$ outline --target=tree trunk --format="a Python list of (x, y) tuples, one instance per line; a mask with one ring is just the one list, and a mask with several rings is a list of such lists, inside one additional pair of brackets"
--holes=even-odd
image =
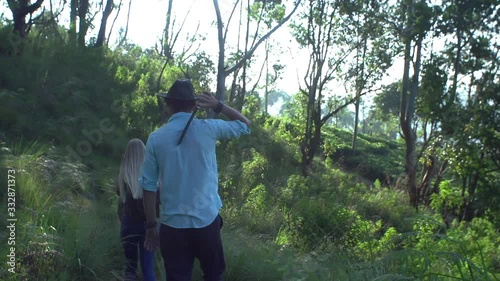
[(219, 49), (218, 54), (217, 73), (216, 82), (217, 80), (216, 89), (216, 98), (221, 101), (224, 101), (225, 89), (225, 80), (227, 75), (224, 64), (225, 54), (225, 38), (223, 34), (223, 25), (219, 7), (218, 4), (218, 0), (213, 0), (216, 13), (217, 20), (218, 40), (218, 47)]
[(413, 62), (413, 76), (410, 89), (410, 94), (407, 105), (408, 126), (411, 131), (410, 135), (407, 137), (411, 140), (407, 143), (412, 147), (406, 152), (409, 152), (408, 156), (407, 161), (411, 161), (408, 164), (409, 170), (408, 177), (408, 181), (409, 187), (412, 191), (416, 198), (413, 199), (413, 204), (412, 206), (417, 208), (419, 203), (421, 202), (420, 193), (418, 189), (417, 182), (417, 165), (416, 144), (416, 140), (417, 134), (416, 130), (412, 125), (414, 117), (415, 109), (415, 105), (418, 94), (419, 88), (419, 80), (421, 60), (421, 55), (423, 39), (423, 35), (419, 35), (416, 44), (416, 56)]
[[(303, 175), (307, 176), (309, 167), (317, 150), (320, 141), (321, 123), (321, 118), (319, 124), (317, 121), (321, 113), (320, 106), (322, 101), (316, 97), (317, 93), (322, 89), (319, 89), (319, 83), (323, 68), (323, 63), (320, 58), (312, 63), (317, 67), (313, 67), (314, 73), (311, 84), (308, 88), (308, 98), (306, 120), (305, 137), (301, 148), (302, 156), (302, 165)], [(319, 110), (315, 108), (318, 102)]]
[(29, 5), (31, 1), (27, 0), (21, 0), (17, 1), (11, 0), (7, 0), (10, 9), (12, 13), (14, 24), (13, 32), (17, 34), (22, 38), (26, 37), (28, 34), (32, 24), (31, 22), (26, 22), (26, 16), (29, 14), (33, 14), (36, 10), (40, 8), (44, 1), (45, 0), (38, 0), (33, 4)]
[(172, 12), (173, 0), (169, 0), (167, 9), (166, 22), (164, 34), (163, 51), (163, 53), (169, 62), (173, 60), (173, 47), (171, 43), (171, 39), (170, 34), (174, 34), (171, 31), (171, 22)]
[(478, 184), (479, 178), (479, 172), (475, 172), (471, 179), (469, 183), (468, 190), (468, 196), (464, 196), (465, 203), (464, 203), (462, 215), (461, 220), (470, 222), (475, 216), (475, 209), (473, 205), (473, 199), (475, 196), (475, 192)]
[(432, 193), (438, 193), (440, 184), (447, 169), (448, 162), (449, 161), (445, 160), (444, 161), (441, 165), (439, 171), (437, 172), (437, 176), (435, 181), (434, 182)]
[[(473, 202), (476, 195), (475, 193), (479, 182), (480, 176), (480, 172), (478, 171), (474, 171), (476, 172), (473, 172), (472, 178), (468, 183), (468, 189), (467, 187), (468, 194), (467, 196), (463, 196), (465, 202), (464, 203), (462, 215), (462, 220), (467, 221), (471, 221), (475, 216), (475, 211), (476, 211), (473, 205)], [(484, 157), (484, 153), (481, 153), (480, 158), (481, 161)]]
[(410, 131), (408, 132), (408, 127), (402, 130), (407, 132), (405, 135), (405, 142), (406, 146), (405, 161), (405, 171), (407, 179), (407, 185), (409, 196), (411, 206), (417, 208), (419, 203), (419, 198), (417, 188), (417, 180), (416, 173), (417, 171), (416, 154), (415, 148), (416, 144), (416, 136), (413, 130), (410, 127)]
[(265, 102), (264, 100), (265, 105), (265, 109), (264, 111), (266, 117), (268, 114), (268, 106), (269, 88), (268, 90), (269, 84), (269, 45), (268, 40), (266, 40), (265, 47), (265, 59), (266, 69), (265, 96)]
[(237, 89), (238, 85), (237, 82), (239, 71), (240, 70), (238, 70), (233, 73), (233, 79), (231, 85), (230, 92), (228, 100), (229, 103), (233, 103), (236, 101), (237, 93)]
[(68, 31), (70, 44), (74, 46), (76, 43), (77, 33), (76, 28), (77, 24), (78, 8), (78, 0), (70, 0), (70, 24), (69, 29)]
[(351, 148), (354, 153), (356, 149), (356, 142), (358, 133), (359, 119), (359, 115), (360, 99), (359, 94), (357, 89), (356, 91), (355, 112), (354, 126), (352, 142)]
[[(313, 113), (313, 118), (314, 130), (309, 151), (308, 160), (309, 165), (312, 164), (314, 157), (316, 154), (321, 143), (321, 131), (322, 127), (321, 118), (321, 112), (316, 110)], [(318, 104), (320, 104), (319, 101)]]
[[(245, 59), (242, 65), (243, 70), (242, 73), (242, 87), (237, 99), (237, 103), (235, 105), (236, 110), (240, 111), (242, 110), (247, 90), (247, 77), (248, 63), (248, 59)], [(247, 12), (246, 29), (245, 35), (244, 50), (244, 54), (245, 56), (248, 52), (249, 45), (250, 21), (250, 16)], [(250, 8), (250, 0), (247, 0), (247, 7)]]
[[(309, 168), (310, 168), (316, 154), (321, 143), (321, 130), (322, 126), (317, 124), (313, 126), (313, 130), (312, 135), (307, 144), (307, 147), (303, 154), (302, 161), (302, 168), (303, 176), (308, 176), (309, 174)], [(317, 123), (315, 120), (313, 123)]]
[(362, 57), (359, 63), (359, 53), (357, 59), (357, 63), (360, 69), (358, 76), (356, 79), (356, 96), (355, 109), (354, 132), (353, 130), (352, 150), (354, 154), (356, 149), (356, 144), (358, 132), (359, 122), (359, 114), (361, 98), (361, 94), (363, 90), (365, 84), (364, 79), (365, 73), (364, 75), (365, 70), (364, 68), (365, 64), (365, 60), (367, 49), (367, 39), (365, 34), (363, 34), (362, 42), (363, 46)]
[(430, 195), (432, 194), (432, 190), (430, 188), (431, 181), (434, 176), (436, 172), (435, 157), (431, 156), (429, 156), (429, 158), (424, 162), (422, 174), (423, 175), (419, 190), (420, 190), (420, 198), (421, 196), (423, 202), (427, 205), (430, 203)]
[(458, 77), (461, 70), (460, 68), (461, 64), (462, 50), (462, 33), (460, 29), (457, 29), (456, 33), (457, 45), (457, 50), (454, 62), (453, 64), (454, 68), (454, 72), (452, 81), (452, 85), (450, 91), (450, 97), (447, 104), (445, 108), (447, 109), (452, 106), (455, 102), (456, 97), (457, 93), (458, 83)]
[(308, 93), (308, 102), (306, 108), (306, 123), (304, 135), (304, 138), (301, 144), (301, 161), (303, 177), (308, 175), (308, 168), (310, 164), (309, 160), (308, 155), (310, 155), (311, 146), (312, 124), (312, 112), (315, 101), (315, 90), (309, 88)]
[(87, 21), (87, 15), (89, 7), (89, 0), (79, 0), (78, 10), (79, 24), (78, 40), (78, 44), (81, 48), (85, 46), (85, 40), (86, 34), (88, 30), (89, 25)]
[(112, 11), (114, 5), (113, 0), (107, 0), (106, 2), (106, 6), (103, 12), (103, 15), (99, 31), (95, 45), (95, 47), (102, 47), (105, 41), (106, 28), (108, 19)]
[[(418, 207), (419, 201), (417, 189), (416, 172), (416, 133), (412, 126), (414, 111), (415, 110), (414, 106), (417, 92), (414, 84), (415, 78), (410, 81), (409, 73), (412, 56), (411, 52), (412, 38), (411, 31), (413, 28), (413, 1), (409, 1), (406, 12), (407, 21), (406, 32), (404, 35), (404, 42), (405, 46), (404, 53), (404, 66), (401, 97), (400, 110), (400, 124), (403, 137), (405, 141), (406, 150), (405, 157), (405, 167), (406, 181), (409, 197), (410, 205), (416, 208)], [(418, 73), (414, 73), (414, 75), (418, 75)]]

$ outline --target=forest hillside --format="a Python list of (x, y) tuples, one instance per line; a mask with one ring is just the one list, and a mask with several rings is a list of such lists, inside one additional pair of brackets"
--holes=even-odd
[[(178, 25), (167, 23), (161, 44), (149, 49), (128, 41), (123, 29), (116, 45), (108, 42), (112, 16), (123, 5), (109, 1), (70, 1), (46, 8), (44, 1), (9, 1), (0, 20), (0, 230), (1, 280), (122, 280), (123, 250), (121, 245), (115, 182), (124, 150), (131, 137), (145, 141), (150, 133), (164, 124), (168, 117), (163, 101), (155, 95), (180, 78), (190, 78), (197, 93), (208, 90), (225, 103), (243, 112), (252, 122), (250, 135), (217, 144), (219, 191), (224, 207), (220, 210), (225, 223), (222, 232), (227, 265), (224, 280), (500, 280), (500, 146), (499, 1), (441, 1), (439, 5), (417, 0), (391, 1), (266, 1), (230, 2), (240, 14), (240, 28), (256, 29), (234, 48), (221, 39), (217, 58), (210, 57), (203, 49), (174, 47)], [(285, 65), (273, 62), (272, 30), (285, 26), (290, 29), (297, 45), (312, 55), (300, 88), (288, 94), (275, 87)], [(397, 57), (405, 60), (398, 82), (380, 86), (380, 81)], [(160, 281), (165, 279), (162, 259), (158, 250), (155, 270)], [(341, 82), (348, 94), (344, 96), (332, 94), (333, 82)], [(222, 118), (202, 109), (197, 118)], [(223, 18), (214, 16), (214, 28), (222, 32)], [(259, 47), (267, 52), (262, 62), (253, 53)], [(431, 46), (435, 40), (447, 42), (439, 52)], [(193, 280), (203, 280), (197, 265)], [(60, 18), (65, 13), (69, 13), (69, 27)], [(257, 78), (249, 71), (261, 71)], [(192, 37), (188, 43), (203, 39)]]

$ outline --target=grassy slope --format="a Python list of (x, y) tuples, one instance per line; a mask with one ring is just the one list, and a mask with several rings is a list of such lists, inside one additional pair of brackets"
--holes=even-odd
[[(2, 154), (0, 181), (5, 182), (6, 167), (13, 167), (20, 173), (16, 180), (18, 205), (18, 216), (16, 248), (18, 274), (14, 275), (0, 270), (0, 279), (5, 280), (120, 280), (120, 270), (123, 263), (123, 256), (119, 239), (119, 224), (116, 214), (116, 197), (112, 191), (113, 167), (114, 163), (102, 159), (97, 173), (92, 173), (85, 167), (68, 162), (55, 151), (35, 146), (14, 149), (13, 154)], [(228, 221), (223, 233), (227, 262), (226, 280), (372, 280), (376, 277), (386, 280), (399, 280), (411, 276), (426, 276), (425, 269), (413, 270), (414, 261), (430, 257), (418, 251), (399, 253), (362, 262), (350, 259), (342, 255), (314, 251), (300, 254), (291, 247), (274, 244), (274, 237), (262, 234), (274, 227), (248, 228), (244, 216), (232, 214), (231, 204), (223, 212)], [(384, 220), (386, 229), (414, 215), (401, 206), (404, 194), (399, 195), (383, 189), (375, 190), (369, 197), (357, 192), (355, 187), (349, 197), (338, 199), (346, 201), (363, 216)], [(162, 262), (158, 252), (157, 259), (157, 273), (159, 278), (164, 279)], [(360, 151), (377, 142), (361, 137)], [(5, 212), (0, 212), (0, 227), (5, 230)], [(0, 256), (6, 257), (7, 247), (0, 247)], [(386, 242), (373, 241), (372, 250)], [(195, 277), (201, 275), (199, 267), (195, 267)], [(5, 200), (1, 200), (0, 209), (6, 209)], [(445, 278), (429, 278), (425, 280), (448, 280)], [(344, 176), (337, 171), (336, 180)], [(2, 233), (1, 238), (5, 244), (6, 234)], [(5, 198), (6, 193), (0, 193), (0, 197)], [(482, 280), (465, 278), (457, 280)], [(346, 174), (347, 179), (353, 179)]]

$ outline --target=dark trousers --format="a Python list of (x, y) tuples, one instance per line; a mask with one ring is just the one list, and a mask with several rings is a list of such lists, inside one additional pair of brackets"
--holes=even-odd
[(143, 279), (145, 281), (155, 281), (154, 262), (154, 252), (147, 251), (144, 247), (145, 230), (144, 226), (144, 222), (139, 222), (132, 220), (129, 216), (124, 216), (122, 220), (121, 235), (122, 243), (126, 259), (125, 270), (125, 280), (136, 280), (136, 272), (138, 264), (138, 260), (140, 261)]
[(192, 271), (195, 257), (200, 261), (200, 265), (203, 272), (203, 277), (205, 281), (221, 281), (225, 268), (225, 263), (223, 249), (220, 232), (222, 225), (222, 218), (218, 215), (215, 220), (209, 225), (203, 228), (198, 228), (178, 229), (162, 224), (160, 228), (160, 246), (166, 273), (167, 281), (190, 281), (192, 276)]

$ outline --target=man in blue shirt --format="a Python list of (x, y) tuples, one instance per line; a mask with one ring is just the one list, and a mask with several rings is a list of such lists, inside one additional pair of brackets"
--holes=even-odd
[[(222, 220), (218, 213), (222, 205), (218, 190), (218, 175), (216, 157), (216, 140), (238, 137), (243, 134), (249, 134), (250, 121), (236, 110), (215, 99), (212, 95), (205, 93), (195, 98), (193, 86), (189, 80), (176, 80), (166, 94), (160, 94), (165, 100), (168, 110), (172, 115), (165, 125), (150, 134), (147, 143), (140, 181), (144, 191), (143, 198), (146, 217), (146, 236), (145, 247), (149, 250), (154, 250), (159, 242), (168, 281), (180, 281), (191, 280), (192, 269), (195, 257), (199, 259), (205, 280), (221, 280), (225, 267), (225, 263), (220, 231)], [(211, 109), (228, 117), (231, 121), (212, 119), (201, 120), (193, 117), (197, 107), (204, 109)], [(162, 183), (160, 196), (161, 206), (160, 220), (162, 225), (157, 229), (154, 210), (158, 180)]]

